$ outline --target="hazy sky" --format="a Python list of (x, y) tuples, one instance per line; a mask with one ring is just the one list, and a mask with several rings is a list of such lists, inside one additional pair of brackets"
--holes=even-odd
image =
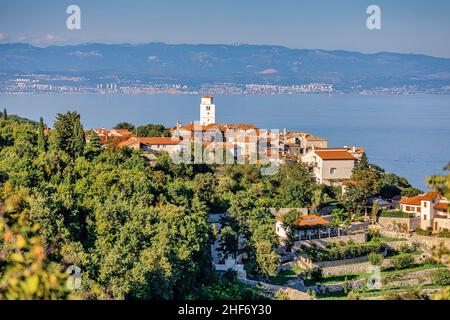
[[(54, 44), (74, 44), (88, 42), (125, 43), (139, 43), (160, 41), (170, 43), (228, 43), (278, 44), (294, 48), (340, 49), (367, 52), (391, 51), (395, 52), (422, 53), (437, 56), (450, 57), (450, 1), (446, 0), (313, 0), (307, 1), (295, 0), (112, 0), (0, 0), (0, 42), (25, 42), (43, 46)], [(81, 30), (66, 30), (66, 9), (71, 3), (81, 6), (82, 20)], [(366, 26), (366, 9), (371, 3), (381, 6), (382, 30), (368, 30)]]

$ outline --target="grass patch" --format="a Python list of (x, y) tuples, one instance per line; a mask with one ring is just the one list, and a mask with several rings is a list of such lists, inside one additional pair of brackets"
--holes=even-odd
[[(371, 275), (371, 274), (364, 271), (356, 273), (339, 275), (334, 275), (326, 276), (321, 280), (317, 281), (309, 280), (305, 280), (305, 286), (328, 285), (342, 283), (346, 281), (354, 281), (366, 278)], [(441, 268), (445, 268), (445, 266), (443, 265), (428, 263), (423, 264), (412, 266), (414, 267), (398, 270), (392, 268), (388, 268), (381, 271), (382, 282), (387, 276), (398, 275), (426, 270)]]
[[(419, 290), (428, 289), (439, 289), (443, 287), (432, 284), (429, 285), (425, 285), (419, 286), (414, 285), (401, 287), (378, 289), (363, 292), (359, 292), (358, 295), (359, 299), (375, 298), (377, 297), (384, 298), (385, 295), (402, 293), (406, 293), (410, 290), (419, 289)], [(348, 296), (342, 290), (341, 292), (325, 293), (317, 296), (317, 300), (347, 300)]]
[(288, 270), (279, 272), (276, 277), (271, 278), (271, 282), (276, 285), (283, 285), (289, 281), (295, 279), (299, 276), (297, 275), (301, 273), (305, 270), (299, 267), (294, 267)]
[(340, 283), (347, 281), (355, 281), (364, 278), (369, 275), (365, 272), (359, 272), (361, 273), (350, 274), (338, 275), (334, 275), (326, 276), (321, 280), (316, 281), (312, 280), (304, 280), (305, 286), (326, 285), (330, 285)]
[(400, 274), (416, 272), (430, 269), (441, 268), (445, 268), (445, 266), (444, 265), (429, 263), (423, 263), (425, 264), (414, 265), (413, 267), (400, 270), (393, 268), (394, 267), (387, 268), (381, 271), (381, 275), (383, 276)]

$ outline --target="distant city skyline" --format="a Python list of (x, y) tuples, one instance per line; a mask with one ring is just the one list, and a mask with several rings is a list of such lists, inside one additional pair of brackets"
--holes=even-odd
[[(450, 1), (441, 0), (427, 1), (414, 0), (332, 1), (327, 0), (309, 1), (288, 0), (280, 1), (249, 0), (245, 1), (167, 0), (144, 1), (140, 0), (123, 1), (51, 0), (32, 1), (28, 0), (17, 0), (0, 2), (0, 43), (24, 42), (39, 46), (100, 42), (105, 43), (138, 43), (161, 42), (174, 44), (183, 43), (225, 44), (241, 43), (281, 45), (292, 48), (359, 51), (365, 53), (373, 53), (382, 51), (423, 54), (441, 57), (450, 57)], [(66, 9), (71, 3), (81, 7), (81, 30), (67, 30), (66, 25)], [(373, 3), (381, 8), (381, 30), (370, 30), (366, 27), (367, 7)]]

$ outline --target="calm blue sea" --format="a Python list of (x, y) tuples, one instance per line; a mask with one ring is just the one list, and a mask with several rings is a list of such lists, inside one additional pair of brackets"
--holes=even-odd
[[(370, 160), (389, 171), (408, 178), (413, 185), (426, 190), (425, 177), (437, 173), (442, 173), (443, 166), (450, 161), (450, 95), (420, 95), (408, 96), (386, 95), (367, 96), (355, 95), (264, 95), (259, 96), (215, 96), (217, 122), (234, 123), (252, 123), (261, 128), (272, 129), (304, 130), (329, 139), (329, 146), (357, 145), (365, 148)], [(42, 115), (51, 127), (57, 112), (76, 110), (81, 114), (83, 123), (86, 128), (102, 127), (109, 128), (121, 121), (128, 121), (137, 125), (149, 123), (161, 123), (167, 126), (174, 126), (177, 120), (185, 123), (199, 119), (199, 96), (192, 95), (17, 95), (0, 95), (0, 108), (6, 107), (8, 112), (36, 120)]]

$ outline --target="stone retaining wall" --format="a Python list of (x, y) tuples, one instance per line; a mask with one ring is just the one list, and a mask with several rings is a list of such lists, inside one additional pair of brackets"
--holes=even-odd
[(444, 243), (445, 247), (450, 250), (450, 238), (446, 238), (433, 236), (423, 236), (415, 234), (411, 234), (409, 233), (405, 234), (393, 231), (389, 231), (378, 227), (377, 229), (380, 231), (381, 236), (396, 238), (403, 238), (410, 242), (419, 244), (421, 246), (429, 250), (434, 246), (438, 246), (442, 243)]
[[(323, 275), (336, 275), (352, 273), (366, 271), (370, 264), (366, 261), (368, 261), (368, 256), (367, 256), (358, 257), (351, 259), (339, 260), (333, 261), (329, 261), (315, 262), (315, 264), (321, 266), (323, 269)], [(386, 250), (380, 254), (384, 256), (388, 255)]]
[(412, 218), (399, 218), (383, 217), (379, 217), (378, 220), (378, 224), (382, 226), (385, 229), (390, 231), (413, 232), (416, 228), (420, 227), (420, 218), (416, 217)]
[(434, 246), (439, 246), (442, 242), (446, 248), (450, 250), (450, 238), (443, 238), (431, 236), (422, 236), (415, 234), (409, 237), (411, 241), (418, 243), (422, 246), (428, 249), (430, 249)]
[(320, 239), (316, 239), (296, 241), (293, 247), (294, 250), (298, 250), (303, 246), (308, 246), (314, 245), (320, 248), (320, 247), (325, 248), (328, 243), (342, 243), (340, 242), (346, 243), (350, 241), (357, 243), (363, 243), (367, 242), (367, 232), (360, 232), (355, 234), (332, 237), (325, 237)]

